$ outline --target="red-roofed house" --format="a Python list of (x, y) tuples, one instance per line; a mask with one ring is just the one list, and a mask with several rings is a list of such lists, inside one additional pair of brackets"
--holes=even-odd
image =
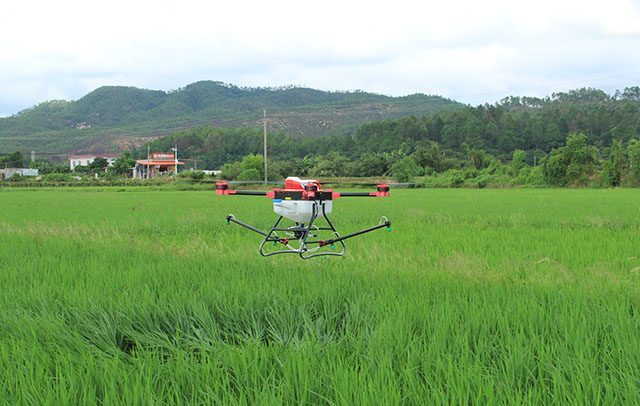
[(136, 165), (133, 171), (133, 177), (142, 179), (155, 177), (159, 175), (168, 175), (175, 174), (177, 171), (178, 165), (184, 165), (185, 163), (177, 160), (174, 153), (153, 153), (150, 159), (142, 159), (136, 161)]

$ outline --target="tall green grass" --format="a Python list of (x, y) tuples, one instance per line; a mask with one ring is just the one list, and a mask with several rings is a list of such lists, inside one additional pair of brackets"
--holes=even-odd
[(301, 404), (566, 403), (640, 403), (640, 192), (632, 190), (398, 190), (388, 199), (343, 199), (335, 202), (335, 223), (342, 233), (372, 225), (384, 214), (394, 222), (392, 233), (380, 232), (349, 241), (345, 257), (302, 261), (291, 255), (262, 259), (257, 253), (259, 236), (223, 221), (228, 212), (266, 229), (274, 220), (270, 200), (258, 198), (220, 197), (208, 192), (42, 190), (0, 192), (0, 400), (8, 404), (219, 403)]

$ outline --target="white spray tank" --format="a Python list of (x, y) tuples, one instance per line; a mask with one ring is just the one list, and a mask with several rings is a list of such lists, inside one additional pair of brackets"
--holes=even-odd
[[(320, 187), (318, 181), (313, 179), (303, 180), (297, 177), (288, 177), (285, 182), (285, 189), (282, 190), (282, 193), (276, 193), (276, 198), (273, 199), (274, 211), (277, 214), (301, 224), (308, 224), (311, 220), (313, 216), (313, 208), (315, 203), (317, 209), (321, 212), (322, 208), (318, 200), (311, 200), (303, 199), (306, 185), (315, 185)], [(328, 214), (332, 212), (332, 200), (323, 200), (325, 213)]]

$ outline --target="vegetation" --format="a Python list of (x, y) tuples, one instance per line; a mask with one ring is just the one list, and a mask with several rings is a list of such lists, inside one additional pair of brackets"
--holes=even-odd
[[(490, 177), (499, 172), (504, 184), (522, 184), (562, 186), (632, 186), (639, 182), (633, 162), (637, 157), (640, 117), (640, 102), (636, 96), (638, 89), (628, 88), (611, 97), (596, 89), (581, 89), (542, 99), (512, 97), (490, 106), (467, 107), (451, 112), (435, 113), (418, 118), (413, 116), (364, 124), (350, 136), (299, 137), (279, 133), (269, 134), (269, 154), (277, 178), (291, 173), (314, 176), (381, 176), (391, 174), (399, 180), (406, 180), (416, 175), (439, 177), (443, 174), (455, 180), (461, 172), (463, 178)], [(151, 148), (164, 151), (177, 143), (184, 157), (197, 159), (206, 168), (219, 168), (226, 164), (235, 165), (236, 170), (225, 171), (226, 177), (234, 180), (240, 175), (241, 161), (246, 157), (259, 154), (262, 149), (262, 133), (257, 129), (230, 129), (200, 128), (180, 132), (153, 142)], [(516, 153), (518, 161), (510, 163)], [(409, 156), (417, 166), (409, 164)], [(255, 169), (261, 173), (259, 164)]]
[[(352, 158), (339, 152), (334, 151), (321, 155), (300, 157), (293, 154), (287, 158), (286, 150), (294, 141), (284, 137), (275, 142), (270, 161), (269, 180), (280, 180), (292, 174), (322, 178), (333, 177), (392, 177), (398, 182), (416, 181), (426, 187), (456, 187), (565, 186), (616, 187), (621, 186), (634, 187), (640, 184), (640, 174), (637, 168), (640, 164), (640, 143), (632, 139), (627, 145), (616, 139), (611, 147), (600, 150), (587, 144), (587, 137), (582, 134), (569, 134), (565, 145), (552, 150), (550, 154), (539, 159), (535, 167), (528, 165), (526, 152), (519, 149), (512, 152), (511, 160), (505, 163), (484, 151), (465, 146), (466, 155), (456, 159), (444, 151), (438, 143), (430, 141), (428, 145), (420, 144), (413, 150), (382, 154), (369, 151)], [(222, 178), (232, 180), (264, 180), (263, 155), (250, 153), (240, 159), (222, 166)], [(159, 142), (184, 142), (184, 138), (177, 137)], [(225, 151), (225, 142), (220, 141), (218, 152)], [(304, 151), (305, 144), (301, 143), (296, 146)], [(224, 134), (224, 130), (214, 130), (218, 134)], [(245, 135), (251, 141), (251, 135), (248, 131)]]
[[(496, 104), (437, 111), (419, 117), (411, 115), (397, 119), (368, 122), (345, 134), (327, 132), (318, 136), (293, 135), (284, 131), (269, 133), (269, 179), (274, 180), (293, 174), (318, 177), (372, 177), (391, 176), (399, 182), (415, 180), (424, 185), (461, 187), (510, 186), (517, 185), (540, 186), (592, 186), (599, 187), (636, 186), (640, 184), (638, 140), (640, 136), (640, 87), (630, 87), (611, 96), (597, 89), (580, 89), (543, 98), (509, 97)], [(223, 178), (243, 180), (264, 179), (262, 157), (262, 131), (257, 128), (218, 128), (210, 126), (180, 131), (152, 142), (150, 146), (153, 150), (166, 151), (177, 144), (181, 156), (194, 168), (223, 169)], [(165, 97), (178, 98), (192, 107), (210, 105), (220, 99), (233, 104), (232, 100), (266, 96), (275, 105), (292, 107), (296, 103), (341, 103), (363, 101), (370, 96), (362, 93), (337, 94), (290, 88), (280, 89), (243, 89), (209, 82), (193, 85), (170, 94), (147, 93), (128, 88), (110, 99), (118, 106), (129, 96), (153, 111)], [(123, 156), (111, 173), (123, 177), (135, 158), (146, 156), (146, 146)], [(103, 89), (80, 102), (89, 104), (85, 113), (102, 107), (110, 93)], [(46, 165), (41, 161), (42, 173), (61, 172), (55, 165)], [(22, 155), (18, 152), (0, 159), (11, 161), (22, 161)], [(419, 96), (404, 98), (414, 104), (424, 100)]]
[(24, 167), (24, 159), (22, 154), (19, 150), (15, 152), (10, 154), (0, 155), (0, 168), (20, 168)]
[(638, 404), (640, 400), (636, 377), (640, 362), (639, 219), (638, 190), (394, 190), (390, 199), (342, 199), (334, 210), (335, 223), (341, 233), (365, 227), (384, 213), (394, 222), (394, 232), (367, 235), (349, 242), (345, 258), (303, 261), (287, 257), (261, 258), (255, 253), (260, 236), (238, 227), (223, 225), (228, 212), (260, 227), (271, 225), (270, 201), (217, 196), (211, 192), (94, 191), (1, 191), (0, 232), (0, 285), (8, 287), (0, 297), (0, 396), (7, 404), (146, 404), (151, 403), (266, 404), (505, 404)]
[(117, 86), (102, 87), (75, 101), (53, 101), (45, 102), (7, 118), (0, 118), (0, 153), (15, 150), (34, 150), (59, 153), (61, 157), (73, 151), (82, 150), (100, 150), (107, 151), (121, 149), (123, 145), (138, 144), (147, 137), (170, 134), (180, 129), (212, 125), (218, 127), (255, 127), (260, 122), (263, 108), (269, 109), (270, 127), (288, 134), (315, 135), (350, 131), (365, 122), (387, 118), (395, 118), (410, 114), (419, 114), (446, 109), (459, 108), (461, 104), (438, 96), (420, 95), (392, 97), (362, 92), (326, 92), (305, 88), (292, 87), (272, 88), (242, 88), (218, 82), (202, 81), (168, 92)]

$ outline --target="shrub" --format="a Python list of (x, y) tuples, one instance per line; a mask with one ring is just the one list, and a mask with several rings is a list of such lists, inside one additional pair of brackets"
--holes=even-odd
[(394, 179), (398, 182), (402, 183), (409, 182), (413, 176), (419, 175), (420, 169), (412, 158), (408, 157), (404, 157), (395, 163), (391, 168), (391, 173)]
[(183, 171), (178, 174), (178, 177), (183, 178), (189, 179), (200, 180), (204, 179), (205, 173), (201, 171)]
[(70, 174), (60, 173), (50, 173), (42, 176), (42, 181), (49, 182), (65, 182), (74, 180), (74, 176)]
[(242, 181), (260, 181), (261, 179), (260, 172), (259, 174), (258, 170), (254, 168), (249, 168), (251, 169), (246, 169), (242, 171), (242, 173), (238, 176), (237, 180)]

